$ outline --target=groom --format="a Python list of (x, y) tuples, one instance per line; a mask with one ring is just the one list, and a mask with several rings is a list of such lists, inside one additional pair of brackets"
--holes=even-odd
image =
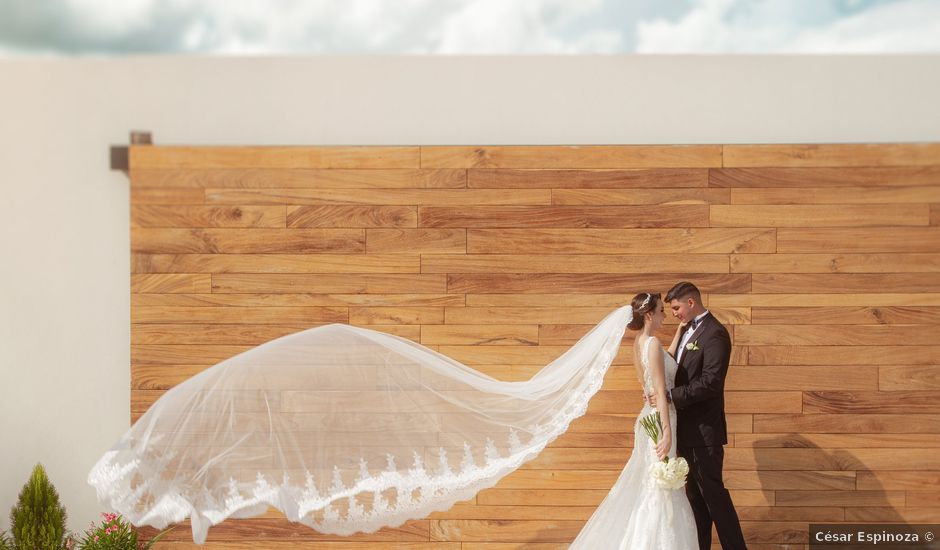
[[(727, 435), (723, 391), (731, 353), (731, 342), (728, 331), (702, 304), (700, 290), (690, 282), (679, 282), (667, 293), (665, 300), (675, 317), (686, 324), (676, 350), (677, 372), (675, 378), (675, 386), (667, 395), (667, 399), (675, 404), (677, 412), (676, 442), (678, 455), (686, 459), (690, 470), (686, 486), (686, 491), (696, 520), (700, 550), (710, 550), (712, 538), (712, 523), (714, 522), (723, 549), (747, 549), (734, 506), (722, 479), (723, 445), (727, 443)], [(649, 399), (655, 407), (655, 396)]]

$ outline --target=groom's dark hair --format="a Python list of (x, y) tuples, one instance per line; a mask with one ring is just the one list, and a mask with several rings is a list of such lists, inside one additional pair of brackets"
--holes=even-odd
[(692, 296), (698, 304), (701, 304), (701, 294), (698, 288), (693, 283), (684, 281), (678, 283), (671, 288), (666, 295), (665, 302), (669, 303), (673, 300), (682, 300)]

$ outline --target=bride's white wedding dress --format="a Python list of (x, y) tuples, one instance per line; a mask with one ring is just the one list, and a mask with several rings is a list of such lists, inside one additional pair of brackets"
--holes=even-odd
[[(613, 487), (568, 549), (650, 550), (695, 550), (699, 548), (694, 516), (684, 488), (676, 490), (662, 489), (656, 486), (649, 472), (651, 465), (658, 461), (653, 443), (638, 420), (656, 411), (647, 402), (640, 411), (634, 426), (634, 450)], [(676, 361), (664, 351), (666, 390), (673, 388), (678, 367)], [(649, 338), (641, 354), (646, 388), (652, 388), (649, 360), (649, 351), (657, 340)], [(676, 434), (676, 409), (670, 402), (669, 414), (672, 433)], [(668, 455), (671, 459), (676, 457), (675, 435)]]

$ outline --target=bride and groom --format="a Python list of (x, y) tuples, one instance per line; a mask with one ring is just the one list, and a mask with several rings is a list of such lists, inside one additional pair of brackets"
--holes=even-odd
[[(638, 332), (634, 342), (634, 361), (644, 392), (645, 402), (634, 428), (635, 440), (632, 454), (614, 486), (571, 545), (571, 549), (665, 550), (711, 549), (713, 522), (723, 549), (746, 549), (738, 518), (730, 496), (722, 481), (723, 445), (728, 443), (723, 391), (731, 353), (731, 342), (727, 329), (702, 306), (700, 290), (690, 282), (680, 282), (673, 287), (662, 301), (659, 294), (641, 293), (632, 300), (633, 319), (627, 327)], [(649, 473), (650, 467), (667, 456), (684, 458), (690, 467), (684, 491), (658, 488)], [(654, 334), (662, 325), (667, 305), (680, 324), (668, 349), (664, 349)], [(639, 419), (658, 411), (664, 432), (656, 446), (642, 428)]]
[[(639, 418), (658, 412), (665, 432), (656, 446), (637, 422), (633, 452), (614, 486), (570, 548), (593, 550), (686, 550), (710, 548), (714, 522), (723, 548), (744, 549), (745, 545), (733, 504), (722, 482), (723, 444), (727, 443), (723, 391), (731, 350), (729, 332), (702, 307), (699, 290), (690, 283), (679, 283), (663, 299), (647, 292), (612, 312), (568, 350), (526, 381), (504, 383), (409, 339), (341, 323), (320, 326), (275, 339), (220, 362), (168, 390), (98, 461), (87, 476), (100, 501), (135, 524), (160, 528), (190, 518), (194, 542), (204, 543), (210, 527), (230, 517), (243, 518), (263, 514), (273, 505), (289, 519), (326, 533), (344, 536), (391, 526), (447, 508), (493, 485), (539, 453), (586, 410), (619, 350), (626, 327), (636, 330), (634, 363), (647, 397)], [(689, 468), (685, 489), (663, 489), (680, 460), (661, 468), (659, 458), (683, 456)], [(681, 323), (667, 351), (657, 340), (668, 306)]]

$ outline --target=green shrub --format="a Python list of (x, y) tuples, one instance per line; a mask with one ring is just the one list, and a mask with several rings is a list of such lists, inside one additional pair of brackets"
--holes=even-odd
[(67, 515), (65, 509), (60, 503), (58, 493), (48, 478), (42, 464), (37, 464), (29, 480), (20, 492), (17, 504), (12, 508), (10, 516), (11, 532), (13, 536), (12, 547), (17, 550), (59, 550), (65, 548), (66, 524)]

